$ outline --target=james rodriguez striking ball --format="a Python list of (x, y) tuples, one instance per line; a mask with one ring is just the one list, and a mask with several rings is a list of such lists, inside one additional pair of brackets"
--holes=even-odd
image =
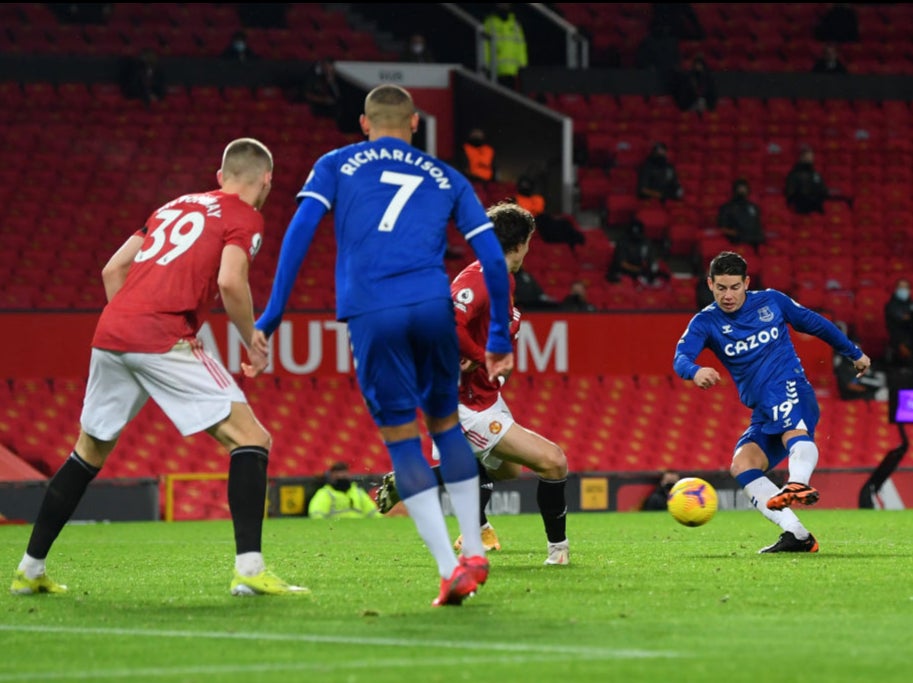
[(693, 527), (704, 525), (712, 519), (718, 507), (718, 496), (713, 486), (703, 479), (691, 477), (679, 480), (670, 490), (667, 501), (668, 510), (674, 519), (685, 526)]

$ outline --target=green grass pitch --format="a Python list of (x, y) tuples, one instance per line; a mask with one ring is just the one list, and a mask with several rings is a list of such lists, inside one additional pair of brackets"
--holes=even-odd
[[(68, 595), (0, 596), (0, 681), (141, 681), (200, 683), (298, 681), (394, 682), (683, 681), (747, 681), (907, 682), (913, 673), (913, 512), (812, 510), (798, 513), (821, 542), (818, 555), (757, 555), (757, 549), (775, 540), (779, 530), (752, 511), (722, 511), (704, 528), (681, 527), (666, 513), (576, 514), (568, 521), (572, 565), (544, 567), (545, 543), (541, 520), (535, 515), (493, 517), (504, 550), (491, 553), (492, 571), (488, 584), (461, 607), (430, 608), (439, 584), (435, 569), (409, 518), (328, 522), (303, 519), (267, 519), (264, 538), (266, 561), (282, 578), (311, 587), (311, 597), (237, 598), (228, 595), (234, 546), (227, 521), (72, 525), (65, 528), (49, 559), (49, 575), (70, 587)], [(0, 556), (9, 581), (28, 540), (29, 526), (4, 526), (0, 528)], [(447, 518), (455, 537), (455, 519)]]

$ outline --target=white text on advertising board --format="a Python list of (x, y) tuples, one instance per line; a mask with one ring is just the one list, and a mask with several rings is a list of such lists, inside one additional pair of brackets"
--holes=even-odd
[[(282, 323), (270, 342), (271, 347), (270, 362), (266, 372), (298, 375), (304, 375), (318, 372), (347, 374), (351, 372), (353, 365), (345, 323), (332, 320), (310, 320), (305, 324)], [(516, 364), (518, 372), (567, 372), (569, 352), (568, 325), (566, 321), (559, 320), (549, 323), (547, 330), (537, 329), (527, 321), (521, 322), (516, 348)], [(208, 321), (201, 329), (198, 337), (209, 351), (215, 356), (233, 373), (239, 373), (246, 354), (237, 330), (227, 322), (226, 344), (219, 344)], [(307, 343), (302, 343), (297, 335), (303, 335)]]

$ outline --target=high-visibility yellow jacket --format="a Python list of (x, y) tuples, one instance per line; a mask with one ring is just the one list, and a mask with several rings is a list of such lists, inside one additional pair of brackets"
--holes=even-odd
[(381, 516), (371, 496), (354, 481), (346, 492), (337, 491), (333, 486), (328, 484), (317, 490), (312, 497), (308, 507), (308, 516), (314, 518), (372, 518)]
[[(483, 24), (484, 29), (490, 36), (495, 48), (496, 68), (496, 76), (516, 76), (521, 68), (526, 67), (528, 63), (527, 52), (527, 45), (524, 32), (515, 15), (511, 12), (505, 20), (495, 14), (488, 15)], [(486, 67), (491, 68), (491, 51), (490, 44), (486, 40), (484, 54)]]

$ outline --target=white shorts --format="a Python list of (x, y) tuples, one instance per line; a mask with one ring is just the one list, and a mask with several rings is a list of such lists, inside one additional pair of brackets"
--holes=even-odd
[(184, 437), (207, 429), (230, 415), (232, 403), (247, 403), (245, 395), (222, 364), (202, 348), (193, 348), (189, 342), (181, 341), (165, 354), (116, 352), (92, 348), (89, 375), (80, 421), (83, 430), (92, 437), (104, 441), (114, 440), (151, 397)]
[[(497, 470), (503, 461), (491, 454), (492, 451), (515, 422), (511, 412), (500, 393), (495, 403), (484, 411), (474, 411), (461, 404), (458, 409), (458, 413), (462, 429), (477, 459), (489, 470)], [(440, 455), (436, 446), (432, 441), (432, 456), (434, 460), (440, 460)]]

